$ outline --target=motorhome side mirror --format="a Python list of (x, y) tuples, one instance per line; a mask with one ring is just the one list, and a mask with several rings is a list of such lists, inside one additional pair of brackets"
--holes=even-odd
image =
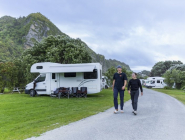
[(94, 69), (93, 72), (97, 72), (97, 69)]

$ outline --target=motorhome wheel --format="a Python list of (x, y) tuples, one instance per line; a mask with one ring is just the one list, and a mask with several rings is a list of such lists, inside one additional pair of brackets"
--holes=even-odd
[(30, 96), (33, 97), (35, 96), (35, 90), (30, 90)]

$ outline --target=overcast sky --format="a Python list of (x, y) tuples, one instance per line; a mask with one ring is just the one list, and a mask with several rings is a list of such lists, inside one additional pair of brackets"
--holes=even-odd
[(181, 60), (184, 64), (185, 60), (185, 1), (183, 0), (28, 0), (0, 0), (0, 17), (7, 15), (15, 17), (26, 16), (31, 13), (40, 12), (48, 18), (63, 32), (74, 38), (80, 38), (92, 49), (97, 53), (104, 55), (106, 59), (116, 59), (129, 65), (133, 71), (150, 70), (155, 63), (159, 61), (172, 60)]

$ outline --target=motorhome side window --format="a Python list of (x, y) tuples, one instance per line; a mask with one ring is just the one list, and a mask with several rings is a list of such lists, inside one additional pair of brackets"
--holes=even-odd
[(56, 79), (56, 74), (54, 73), (52, 73), (52, 79)]
[(157, 83), (160, 83), (160, 80), (157, 80)]
[(97, 79), (97, 69), (94, 69), (93, 72), (84, 72), (84, 79)]
[(36, 82), (41, 82), (45, 81), (46, 75), (44, 74), (40, 75), (36, 80)]
[(76, 73), (64, 73), (64, 77), (76, 77)]

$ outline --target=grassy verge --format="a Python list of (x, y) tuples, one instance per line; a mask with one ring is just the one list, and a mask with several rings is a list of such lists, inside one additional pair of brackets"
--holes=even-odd
[(183, 103), (185, 104), (185, 92), (181, 91), (183, 90), (171, 89), (170, 90), (164, 89), (153, 89), (153, 90), (165, 93), (177, 99)]
[[(10, 94), (4, 94), (0, 95), (0, 140), (12, 140), (23, 139), (28, 138), (32, 136), (38, 136), (42, 133), (47, 131), (70, 123), (98, 113), (103, 111), (113, 106), (113, 99), (112, 90), (108, 89), (104, 89), (104, 90), (97, 94), (88, 95), (88, 98), (69, 98), (71, 99), (64, 98), (60, 99), (47, 96), (30, 97), (29, 95), (16, 93)], [(129, 100), (130, 98), (127, 92), (125, 92), (125, 101)]]

